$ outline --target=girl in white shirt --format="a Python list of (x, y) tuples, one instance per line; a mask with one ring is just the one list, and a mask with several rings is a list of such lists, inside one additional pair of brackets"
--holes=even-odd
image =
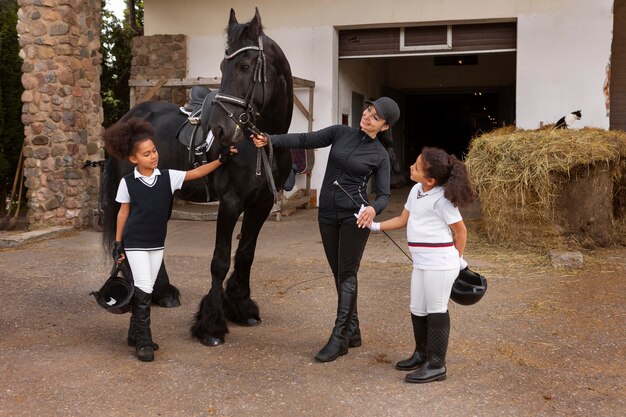
[(237, 151), (234, 147), (222, 149), (217, 160), (187, 171), (164, 169), (158, 170), (159, 154), (153, 141), (154, 133), (150, 124), (140, 118), (132, 118), (125, 121), (120, 121), (106, 130), (104, 134), (105, 145), (109, 154), (121, 160), (127, 160), (135, 166), (134, 171), (122, 178), (118, 190), (116, 201), (121, 205), (117, 215), (116, 234), (112, 256), (119, 264), (127, 259), (133, 277), (134, 287), (130, 324), (127, 340), (128, 344), (135, 346), (137, 358), (142, 361), (153, 361), (158, 345), (152, 341), (150, 313), (151, 296), (154, 284), (162, 261), (168, 221), (171, 211), (174, 192), (182, 187), (184, 181), (196, 179), (209, 174), (231, 158)]
[(474, 200), (474, 194), (465, 166), (462, 161), (440, 149), (425, 147), (410, 169), (410, 178), (417, 183), (411, 190), (401, 216), (382, 222), (373, 222), (370, 227), (372, 231), (401, 229), (406, 226), (408, 243), (413, 261), (410, 306), (416, 348), (411, 357), (396, 364), (398, 370), (416, 370), (405, 377), (406, 382), (422, 383), (446, 379), (445, 361), (450, 329), (450, 320), (447, 306), (453, 284), (461, 269), (467, 266), (462, 257), (466, 243), (467, 231), (458, 208), (468, 205)]

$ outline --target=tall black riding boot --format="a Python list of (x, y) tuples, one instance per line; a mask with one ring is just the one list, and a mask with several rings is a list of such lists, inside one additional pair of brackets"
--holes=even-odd
[(423, 366), (413, 373), (407, 374), (405, 378), (406, 382), (419, 383), (425, 383), (435, 381), (442, 381), (446, 379), (446, 371), (445, 362), (448, 344), (450, 329), (450, 323), (449, 312), (444, 313), (436, 313), (427, 315), (428, 325), (427, 356), (427, 361)]
[[(350, 321), (348, 328), (348, 347), (360, 347), (362, 344), (362, 338), (360, 330), (360, 326), (358, 316), (358, 309), (356, 303), (355, 305), (354, 312)], [(336, 274), (334, 274), (334, 278), (337, 292), (339, 298), (339, 282), (338, 278)], [(339, 303), (338, 305), (338, 311), (339, 309)]]
[(136, 330), (135, 333), (135, 345), (137, 358), (142, 361), (154, 361), (154, 344), (152, 340), (150, 325), (150, 316), (151, 294), (146, 293), (138, 288), (135, 288), (132, 310), (132, 313)]
[(414, 370), (422, 366), (427, 361), (427, 345), (428, 327), (427, 316), (418, 316), (411, 314), (412, 324), (415, 342), (415, 351), (410, 358), (397, 362), (395, 366), (397, 370), (407, 371)]
[(348, 327), (348, 348), (356, 347), (360, 347), (362, 343), (362, 339), (361, 335), (359, 322), (357, 309), (356, 304), (353, 314)]
[(348, 354), (348, 327), (353, 316), (356, 303), (357, 293), (357, 285), (356, 276), (351, 276), (346, 278), (339, 283), (339, 290), (337, 315), (333, 331), (327, 344), (318, 353), (314, 358), (321, 362), (327, 362), (334, 361), (338, 356)]
[[(136, 335), (137, 329), (136, 321), (133, 316), (131, 311), (131, 313), (130, 322), (128, 331), (127, 340), (127, 344), (130, 346), (135, 346)], [(159, 349), (159, 345), (157, 343), (153, 343), (153, 350), (156, 351)]]

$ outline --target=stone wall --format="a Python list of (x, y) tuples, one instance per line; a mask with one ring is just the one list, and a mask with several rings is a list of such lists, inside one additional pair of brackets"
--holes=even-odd
[[(132, 43), (132, 59), (131, 80), (153, 80), (177, 78), (185, 78), (187, 74), (187, 40), (185, 35), (153, 35), (149, 36), (135, 37)], [(176, 103), (183, 105), (186, 100), (186, 89), (165, 87), (156, 92), (150, 99)], [(149, 88), (138, 87), (135, 92), (135, 97), (138, 102), (145, 96)]]
[(101, 56), (100, 51), (100, 0), (18, 0), (18, 29), (21, 56), (24, 60), (22, 80), (24, 88), (22, 118), (25, 127), (24, 170), (28, 201), (28, 221), (31, 228), (68, 225), (80, 228), (90, 222), (93, 210), (97, 206), (99, 173), (97, 169), (82, 169), (86, 159), (96, 160), (105, 157), (102, 145), (103, 119), (100, 91)]

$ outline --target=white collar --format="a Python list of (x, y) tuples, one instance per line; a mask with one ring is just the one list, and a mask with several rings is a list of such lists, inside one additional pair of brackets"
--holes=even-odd
[(134, 169), (134, 177), (135, 179), (139, 178), (143, 178), (150, 182), (152, 180), (158, 175), (162, 175), (161, 174), (158, 168), (155, 168), (153, 172), (149, 177), (147, 176), (142, 175), (138, 170), (136, 166)]
[(423, 187), (422, 183), (418, 183), (417, 186), (417, 197), (418, 199), (423, 197), (441, 192), (444, 188), (440, 186), (435, 186), (428, 191), (426, 192), (423, 191)]

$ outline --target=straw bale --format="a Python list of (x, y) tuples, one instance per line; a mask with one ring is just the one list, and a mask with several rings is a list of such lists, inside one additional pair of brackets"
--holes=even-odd
[[(480, 200), (483, 219), (481, 229), (491, 242), (511, 247), (522, 245), (546, 250), (560, 248), (604, 246), (610, 244), (626, 244), (626, 132), (587, 128), (581, 130), (544, 128), (540, 130), (518, 130), (508, 126), (473, 139), (465, 162)], [(572, 210), (583, 207), (592, 212), (572, 216)], [(567, 224), (573, 221), (581, 224)]]

